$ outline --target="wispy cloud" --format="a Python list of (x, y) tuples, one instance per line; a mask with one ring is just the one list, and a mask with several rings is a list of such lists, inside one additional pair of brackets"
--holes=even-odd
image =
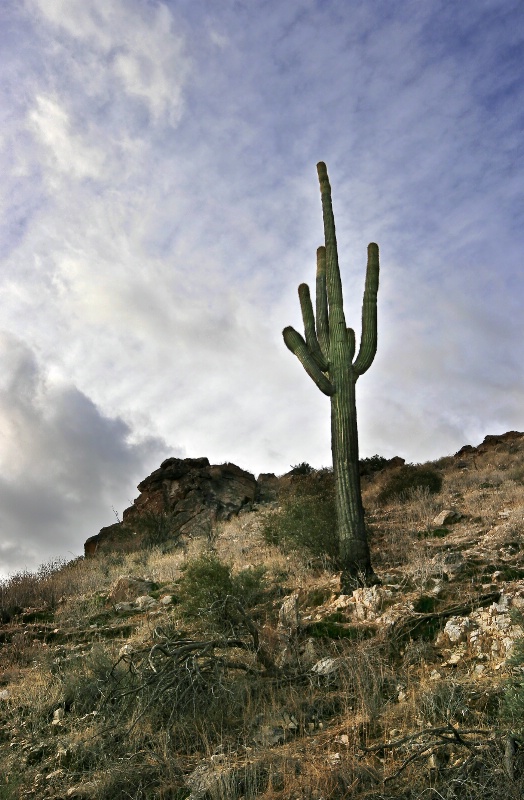
[[(252, 7), (229, 0), (181, 5), (168, 0), (27, 0), (24, 5), (8, 0), (0, 9), (3, 58), (0, 149), (3, 184), (0, 190), (1, 327), (8, 335), (10, 358), (21, 347), (38, 371), (64, 397), (79, 396), (67, 441), (84, 416), (116, 426), (108, 441), (132, 441), (166, 440), (172, 451), (236, 462), (253, 471), (281, 471), (302, 460), (325, 465), (330, 460), (328, 405), (282, 344), (280, 331), (287, 323), (301, 327), (296, 288), (301, 281), (313, 282), (315, 249), (323, 241), (315, 162), (325, 159), (331, 175), (348, 321), (358, 329), (367, 242), (378, 241), (382, 258), (377, 359), (358, 387), (361, 451), (424, 460), (442, 455), (496, 430), (522, 427), (522, 246), (523, 80), (524, 29), (518, 1), (458, 4), (385, 3), (303, 0), (292, 5), (269, 1)], [(38, 425), (43, 449), (54, 453), (48, 420), (56, 399), (51, 389), (40, 390)], [(23, 455), (29, 445), (21, 432), (3, 442), (7, 461)], [(23, 485), (17, 485), (11, 520), (24, 531)], [(10, 426), (19, 403), (10, 389), (1, 411)], [(57, 518), (66, 512), (58, 489), (66, 479), (59, 476), (51, 484)], [(48, 526), (38, 539), (51, 551), (59, 539)], [(119, 480), (133, 486), (132, 469), (122, 455)], [(96, 533), (98, 509), (84, 516)]]

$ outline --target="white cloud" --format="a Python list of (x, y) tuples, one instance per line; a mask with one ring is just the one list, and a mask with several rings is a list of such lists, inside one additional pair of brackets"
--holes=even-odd
[(88, 178), (97, 179), (101, 177), (104, 168), (105, 156), (103, 150), (89, 145), (81, 135), (72, 133), (70, 120), (67, 112), (56, 99), (44, 96), (36, 96), (36, 107), (29, 115), (30, 124), (37, 138), (48, 152), (47, 171), (52, 190), (57, 189), (58, 185), (54, 173), (58, 172), (69, 180), (74, 179), (78, 180)]
[[(419, 460), (436, 457), (502, 428), (521, 428), (522, 378), (517, 344), (523, 340), (521, 137), (523, 101), (519, 52), (522, 42), (512, 8), (467, 0), (459, 6), (437, 8), (406, 0), (379, 11), (366, 1), (286, 4), (177, 4), (168, 0), (28, 0), (24, 5), (9, 4), (9, 25), (0, 25), (5, 64), (2, 103), (0, 279), (2, 326), (26, 348), (27, 366), (12, 344), (7, 351), (18, 366), (17, 398), (29, 386), (29, 411), (16, 407), (14, 389), (6, 391), (14, 406), (2, 419), (11, 454), (18, 439), (26, 452), (34, 424), (43, 454), (51, 445), (52, 409), (93, 420), (89, 405), (58, 387), (70, 386), (94, 403), (100, 418), (123, 420), (130, 441), (140, 442), (148, 433), (212, 461), (232, 460), (253, 471), (283, 471), (296, 462), (329, 463), (329, 405), (283, 345), (280, 330), (286, 325), (301, 326), (296, 287), (304, 280), (314, 285), (315, 250), (323, 238), (315, 162), (326, 160), (331, 176), (348, 323), (359, 329), (367, 242), (378, 241), (382, 258), (377, 359), (357, 387), (362, 455), (376, 452)], [(77, 490), (61, 473), (57, 478), (56, 514), (70, 513), (60, 500)], [(33, 384), (29, 366), (34, 353), (39, 361)]]
[[(103, 58), (107, 77), (119, 78), (119, 88), (129, 95), (137, 96), (148, 109), (156, 123), (163, 117), (173, 125), (178, 122), (183, 108), (182, 86), (186, 78), (188, 66), (183, 50), (181, 37), (175, 34), (172, 14), (165, 3), (144, 4), (133, 0), (69, 0), (31, 0), (33, 6), (51, 26), (66, 33), (70, 39), (82, 44)], [(67, 50), (72, 46), (68, 42), (62, 42), (61, 46)], [(88, 94), (93, 91), (93, 84), (87, 90)]]

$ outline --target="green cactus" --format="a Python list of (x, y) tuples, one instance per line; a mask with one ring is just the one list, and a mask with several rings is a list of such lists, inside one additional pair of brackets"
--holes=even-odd
[(346, 326), (330, 186), (326, 165), (321, 161), (317, 166), (322, 201), (325, 241), (325, 246), (317, 249), (316, 298), (316, 322), (308, 286), (302, 283), (298, 289), (306, 339), (291, 327), (284, 328), (283, 335), (285, 344), (297, 357), (318, 388), (331, 399), (331, 421), (333, 466), (336, 491), (336, 503), (340, 562), (342, 567), (342, 587), (344, 591), (378, 582), (371, 565), (361, 494), (355, 392), (356, 381), (372, 364), (377, 349), (377, 312), (376, 307), (379, 276), (379, 261), (378, 246), (374, 243), (369, 244), (367, 267), (362, 313), (362, 331), (360, 349), (355, 359), (355, 332)]

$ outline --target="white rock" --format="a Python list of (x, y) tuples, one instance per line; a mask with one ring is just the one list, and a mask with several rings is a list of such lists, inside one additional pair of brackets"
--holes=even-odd
[(299, 592), (295, 591), (284, 600), (279, 611), (279, 617), (278, 626), (279, 630), (289, 636), (294, 635), (297, 631), (300, 623), (298, 605)]
[(153, 607), (157, 605), (157, 601), (152, 597), (148, 595), (144, 595), (139, 597), (135, 599), (135, 606), (140, 610), (145, 610)]
[(353, 601), (355, 604), (355, 613), (358, 619), (365, 620), (375, 620), (380, 614), (385, 601), (390, 600), (393, 596), (393, 592), (377, 585), (370, 587), (364, 587), (354, 590), (352, 594)]
[(474, 627), (476, 627), (474, 622), (468, 617), (451, 617), (447, 622), (444, 628), (444, 633), (448, 638), (451, 643), (457, 643), (466, 640), (468, 632)]
[(164, 595), (160, 600), (161, 605), (166, 606), (170, 605), (174, 602), (173, 601), (172, 595)]
[(312, 666), (311, 671), (320, 676), (324, 677), (335, 674), (340, 667), (339, 660), (331, 657), (325, 657)]
[(330, 607), (335, 610), (344, 610), (352, 607), (354, 600), (352, 597), (353, 596), (341, 594), (331, 603)]

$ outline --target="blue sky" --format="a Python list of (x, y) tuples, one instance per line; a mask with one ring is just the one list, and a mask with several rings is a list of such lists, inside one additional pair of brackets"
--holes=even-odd
[(83, 540), (114, 520), (137, 494), (135, 486), (167, 456), (208, 457), (212, 463), (231, 461), (253, 472), (282, 472), (302, 460), (317, 466), (330, 464), (329, 404), (281, 342), (285, 325), (301, 326), (297, 289), (299, 282), (314, 283), (315, 252), (323, 237), (315, 164), (326, 161), (332, 184), (347, 321), (359, 331), (367, 243), (376, 240), (381, 248), (377, 359), (357, 387), (361, 455), (400, 455), (412, 462), (437, 458), (492, 433), (524, 428), (523, 321), (523, 247), (524, 9), (518, 0), (397, 0), (324, 0), (187, 2), (167, 0), (6, 0), (0, 6), (0, 166), (0, 574), (82, 552)]

